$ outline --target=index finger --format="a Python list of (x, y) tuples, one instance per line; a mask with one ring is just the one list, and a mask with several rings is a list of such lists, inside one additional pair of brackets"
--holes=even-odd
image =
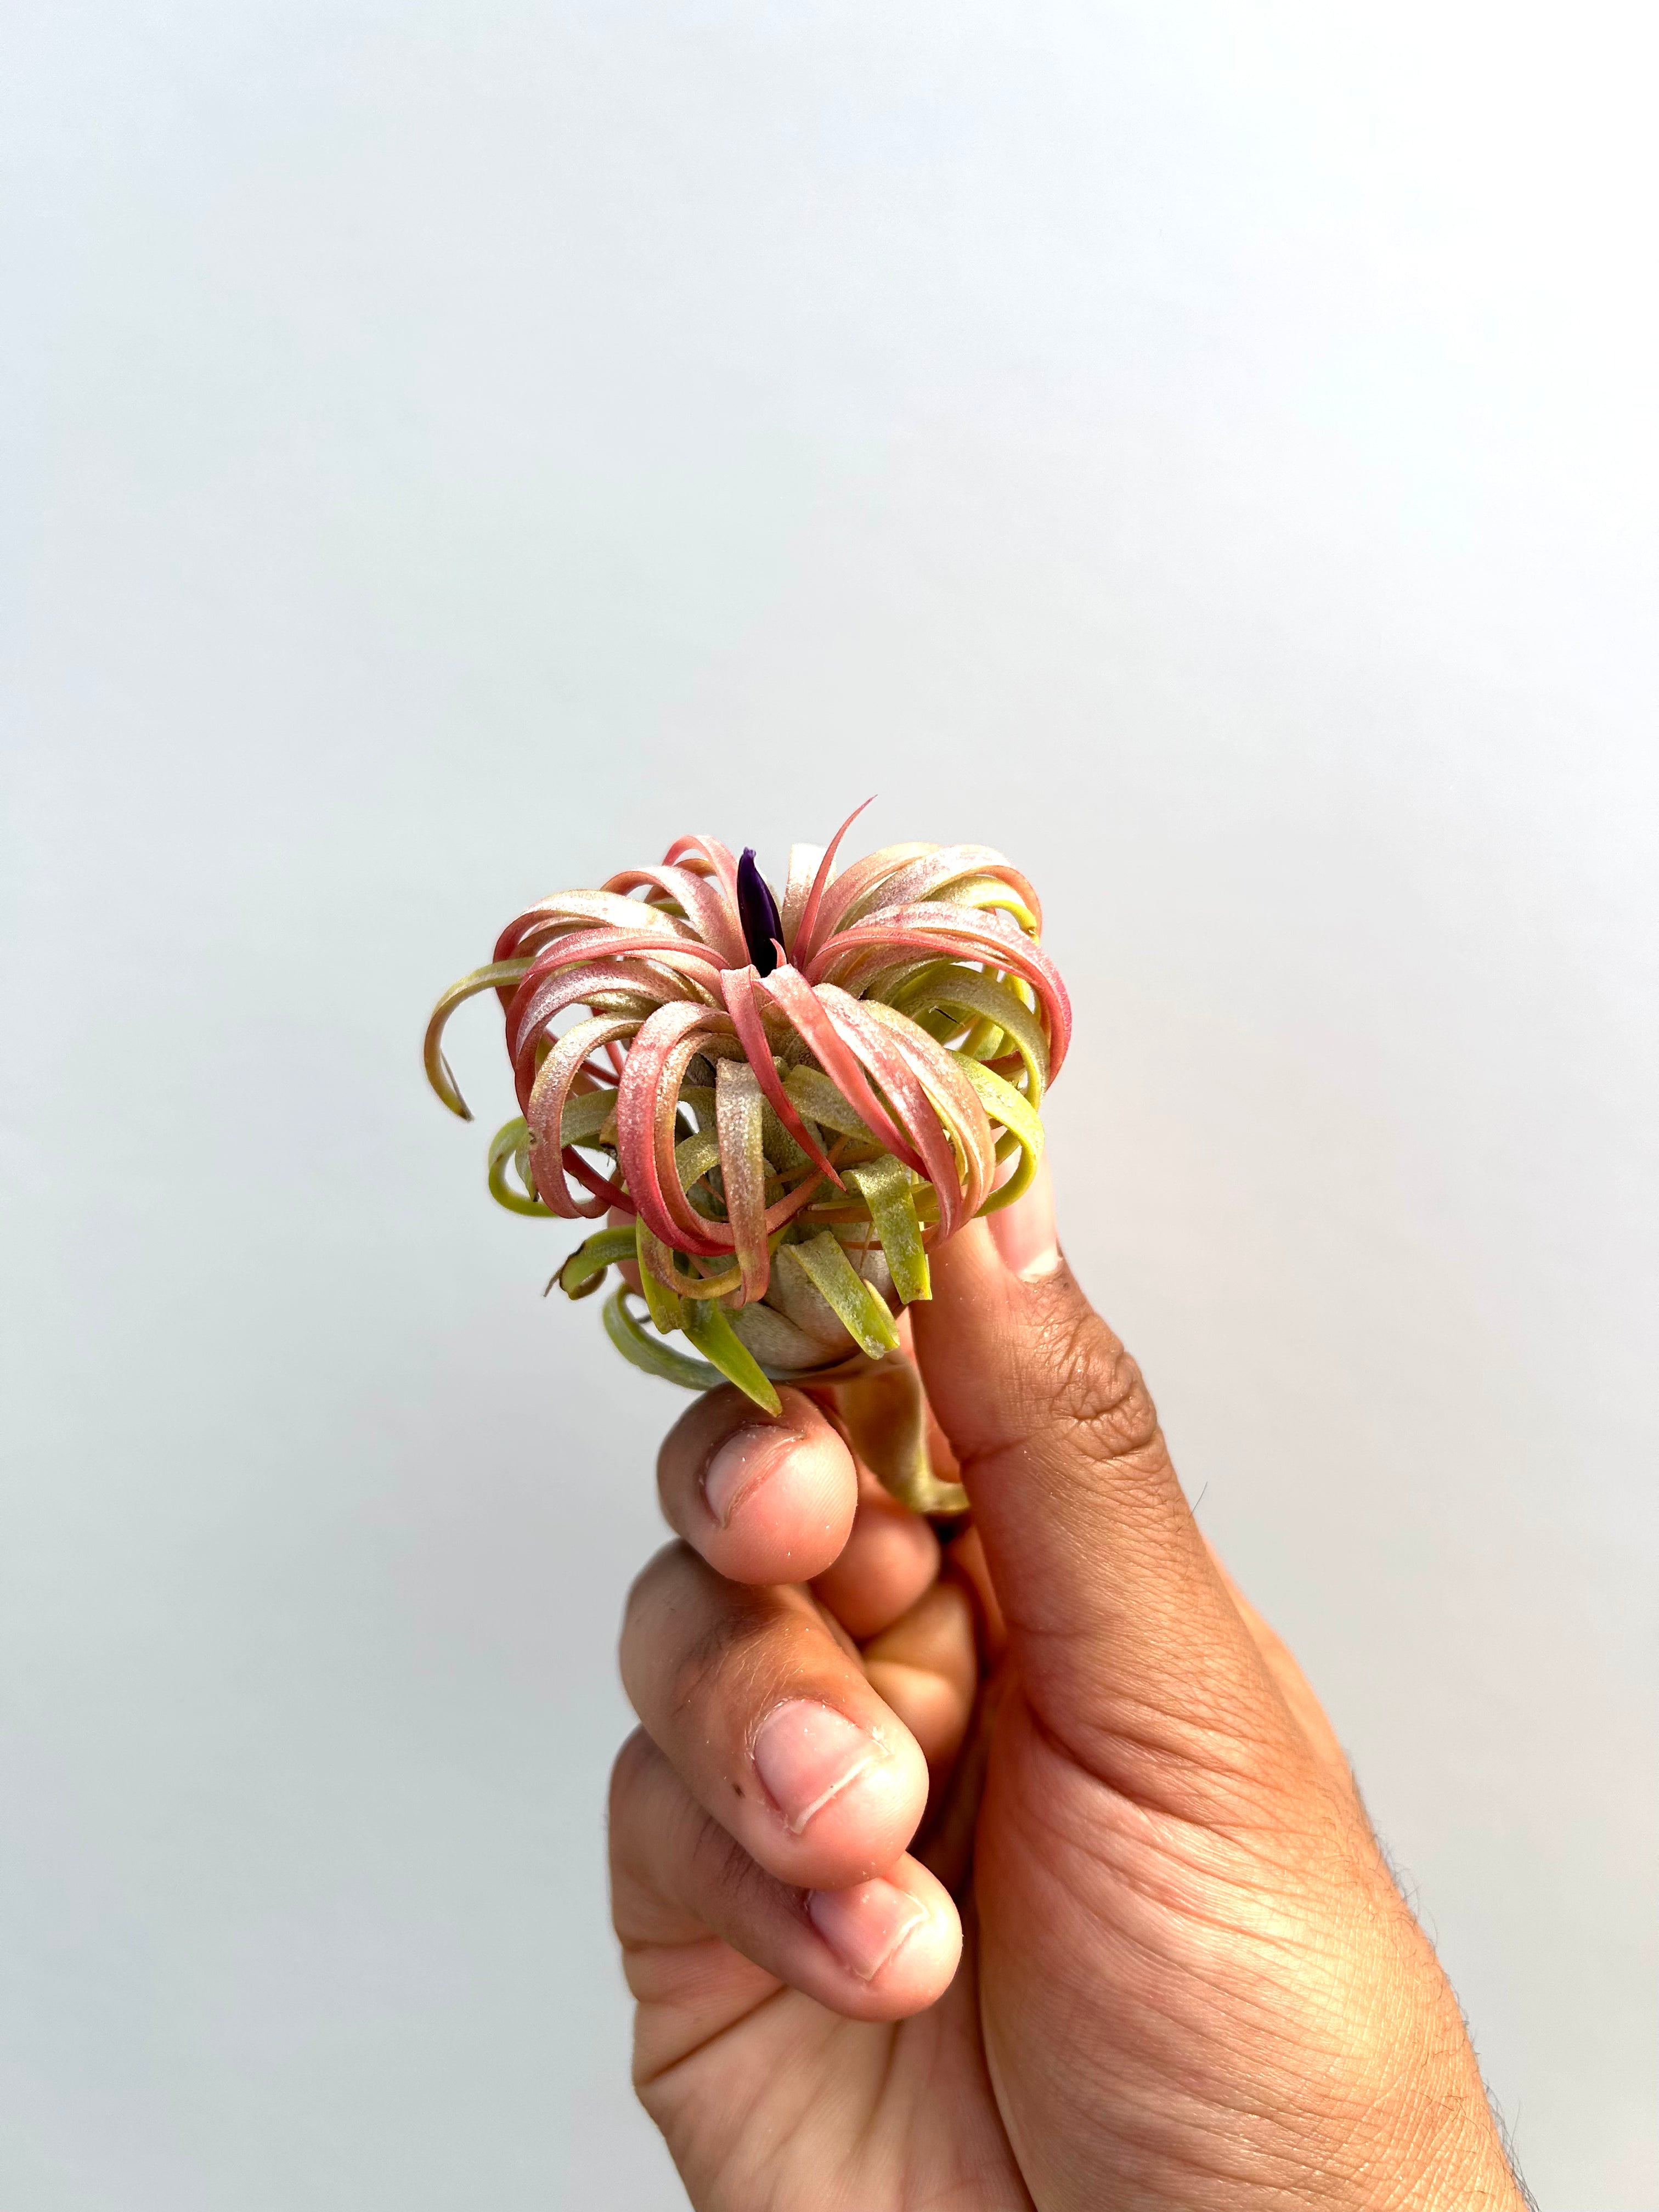
[(852, 1528), (858, 1499), (858, 1474), (852, 1454), (837, 1429), (802, 1391), (786, 1387), (780, 1390), (781, 1414), (771, 1416), (730, 1386), (700, 1397), (672, 1428), (658, 1455), (658, 1486), (665, 1518), (717, 1572), (737, 1583), (804, 1583), (826, 1570), (842, 1553)]
[(879, 1633), (907, 1613), (939, 1577), (941, 1551), (932, 1528), (898, 1504), (853, 1456), (835, 1421), (800, 1390), (783, 1389), (781, 1416), (771, 1420), (733, 1389), (714, 1392), (687, 1411), (664, 1443), (659, 1461), (659, 1492), (668, 1523), (717, 1571), (731, 1581), (751, 1584), (811, 1583), (819, 1601), (856, 1643)]

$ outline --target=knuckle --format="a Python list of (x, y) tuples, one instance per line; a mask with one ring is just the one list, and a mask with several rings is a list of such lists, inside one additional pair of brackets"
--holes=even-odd
[(676, 1718), (689, 1712), (707, 1713), (716, 1705), (727, 1706), (744, 1701), (766, 1671), (763, 1656), (768, 1640), (768, 1621), (743, 1607), (719, 1608), (702, 1623), (674, 1655), (665, 1673), (664, 1710)]
[(686, 1843), (686, 1867), (694, 1893), (712, 1899), (722, 1897), (738, 1905), (764, 1886), (767, 1879), (748, 1852), (711, 1814), (701, 1813)]
[(661, 1829), (665, 1761), (643, 1729), (636, 1729), (623, 1744), (613, 1762), (607, 1796), (606, 1822), (607, 1856), (613, 1883), (625, 1876), (644, 1876), (649, 1856), (651, 1840)]
[(636, 1728), (622, 1744), (612, 1764), (609, 1792), (609, 1815), (612, 1831), (626, 1822), (630, 1810), (640, 1800), (661, 1756), (642, 1728)]
[(708, 1573), (700, 1559), (683, 1540), (674, 1540), (661, 1549), (637, 1575), (626, 1601), (621, 1639), (620, 1659), (623, 1686), (636, 1712), (648, 1722), (653, 1715), (676, 1709), (680, 1702), (680, 1677), (711, 1666), (725, 1632), (725, 1607), (710, 1602), (703, 1583)]
[(1039, 1370), (1047, 1381), (1046, 1415), (1077, 1448), (1103, 1462), (1119, 1462), (1161, 1457), (1163, 1446), (1157, 1411), (1138, 1364), (1098, 1316), (1086, 1306), (1057, 1311), (1045, 1322)]
[(625, 1600), (623, 1615), (625, 1629), (632, 1629), (656, 1613), (659, 1607), (671, 1601), (673, 1587), (679, 1578), (689, 1552), (683, 1540), (676, 1539), (660, 1547), (635, 1577)]

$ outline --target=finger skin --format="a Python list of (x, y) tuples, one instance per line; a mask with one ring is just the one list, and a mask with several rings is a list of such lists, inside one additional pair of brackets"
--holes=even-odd
[(1252, 1810), (1266, 1735), (1300, 1736), (1193, 1522), (1139, 1369), (1087, 1301), (1056, 1251), (1022, 1276), (1006, 1266), (985, 1221), (975, 1221), (933, 1255), (932, 1304), (912, 1309), (918, 1355), (931, 1400), (957, 1457), (1033, 1715), (1082, 1765), (1136, 1799), (1198, 1819)]
[(878, 1636), (909, 1612), (938, 1578), (941, 1562), (940, 1543), (930, 1525), (895, 1500), (867, 1470), (860, 1468), (857, 1511), (846, 1545), (835, 1560), (812, 1581), (813, 1594), (831, 1612), (857, 1643)]
[(952, 1576), (936, 1581), (908, 1612), (863, 1647), (866, 1679), (915, 1737), (926, 1759), (936, 1789), (945, 1780), (965, 1737), (979, 1687), (980, 1665), (975, 1634), (976, 1610), (971, 1592), (962, 1579)]
[(724, 1581), (684, 1544), (668, 1546), (640, 1576), (629, 1599), (620, 1653), (624, 1687), (645, 1729), (695, 1797), (767, 1872), (796, 1886), (840, 1889), (874, 1875), (899, 1859), (926, 1810), (929, 1773), (921, 1748), (869, 1683), (855, 1655), (842, 1645), (805, 1592), (793, 1587), (756, 1588)]
[(696, 1800), (659, 1750), (641, 1731), (625, 1745), (613, 1771), (610, 1825), (614, 1919), (624, 1948), (668, 1942), (685, 1945), (705, 1928), (765, 1971), (847, 2018), (875, 2021), (902, 2019), (932, 2004), (949, 1984), (961, 1954), (961, 1924), (948, 1892), (916, 1861), (902, 1856), (867, 1887), (836, 1895), (804, 1892), (767, 1874)]
[[(704, 1451), (677, 1492), (690, 1537), (642, 1577), (627, 1678), (647, 1723), (617, 1761), (611, 1826), (614, 1913), (641, 2014), (640, 2069), (683, 2168), (712, 2177), (699, 2204), (1008, 2202), (1225, 2208), (1320, 2203), (1431, 2208), (1514, 2203), (1455, 2000), (1386, 1875), (1330, 1729), (1290, 1656), (1224, 1577), (1188, 1513), (1138, 1371), (1066, 1274), (1041, 1206), (1026, 1200), (934, 1256), (935, 1305), (915, 1315), (923, 1372), (975, 1504), (975, 1525), (945, 1545), (860, 1494), (846, 1544), (802, 1582), (811, 1480), (792, 1505), (787, 1455), (827, 1451), (817, 1428), (787, 1407), (785, 1457), (757, 1488), (746, 1462), (714, 1520), (726, 1540), (770, 1484), (775, 1514), (708, 1565)], [(806, 1820), (788, 1820), (755, 1762), (780, 1696), (792, 1738), (801, 1716), (840, 1711), (856, 1733), (878, 1710), (936, 1769), (916, 1856), (975, 1905), (965, 1986), (901, 2036), (824, 2021), (897, 2021), (936, 2002), (955, 1971), (961, 1930), (949, 1898), (902, 1852), (867, 1876), (775, 1871), (791, 1849), (858, 1808), (853, 1788), (821, 1793)], [(915, 2185), (919, 2112), (969, 2136), (979, 2104), (1006, 2156), (1009, 2189)], [(941, 2072), (936, 2024), (957, 2018), (984, 2039), (971, 2078)], [(880, 2125), (848, 2111), (848, 2052), (872, 2057)], [(686, 2154), (722, 2098), (734, 2117), (718, 2156)], [(702, 1444), (754, 1417), (728, 1400)], [(824, 2148), (859, 2154), (854, 2187)], [(739, 1586), (769, 1565), (789, 1587)]]
[(808, 1582), (855, 1642), (879, 1633), (907, 1613), (937, 1577), (941, 1556), (932, 1527), (896, 1502), (867, 1470), (857, 1466), (835, 1420), (805, 1393), (785, 1389), (781, 1418), (771, 1419), (735, 1390), (721, 1389), (696, 1401), (671, 1431), (658, 1456), (659, 1495), (667, 1522), (720, 1574), (732, 1581), (758, 1584)]
[(658, 1490), (665, 1519), (718, 1572), (733, 1581), (753, 1583), (805, 1583), (830, 1566), (845, 1547), (858, 1503), (858, 1475), (851, 1453), (838, 1431), (811, 1400), (797, 1389), (781, 1391), (781, 1414), (775, 1419), (731, 1387), (700, 1397), (674, 1425), (659, 1450)]

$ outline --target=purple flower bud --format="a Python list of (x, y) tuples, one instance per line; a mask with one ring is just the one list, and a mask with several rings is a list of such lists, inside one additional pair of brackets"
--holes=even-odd
[(782, 940), (782, 924), (774, 894), (758, 868), (754, 848), (744, 848), (737, 870), (738, 906), (745, 943), (752, 963), (762, 976), (769, 975), (780, 963), (777, 946)]

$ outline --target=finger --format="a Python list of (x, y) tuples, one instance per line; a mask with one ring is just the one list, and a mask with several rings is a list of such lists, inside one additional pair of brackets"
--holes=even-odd
[(852, 1455), (839, 1432), (811, 1399), (792, 1388), (781, 1391), (781, 1413), (772, 1418), (729, 1386), (699, 1398), (678, 1421), (660, 1448), (658, 1469), (659, 1494), (667, 1522), (724, 1577), (738, 1582), (763, 1583), (805, 1582), (829, 1566), (846, 1544), (858, 1499), (858, 1478)]
[(970, 1524), (951, 1543), (948, 1571), (973, 1592), (977, 1614), (977, 1640), (983, 1654), (984, 1671), (992, 1671), (1001, 1657), (1007, 1643), (1006, 1626), (985, 1554), (982, 1538), (978, 1529)]
[(1145, 1382), (1119, 1340), (1090, 1306), (1059, 1254), (1046, 1176), (1006, 1214), (970, 1224), (933, 1257), (933, 1301), (913, 1309), (917, 1352), (930, 1399), (958, 1461), (1028, 1700), (1037, 1715), (1086, 1765), (1110, 1760), (1113, 1780), (1129, 1790), (1153, 1790), (1195, 1767), (1237, 1766), (1238, 1740), (1272, 1726), (1267, 1672), (1213, 1567), (1178, 1486)]
[(950, 1983), (961, 1953), (961, 1926), (955, 1907), (939, 1882), (915, 1860), (902, 1856), (879, 1874), (840, 1891), (801, 1890), (765, 1872), (696, 1800), (669, 1762), (647, 1740), (635, 1739), (625, 1749), (613, 1776), (611, 1827), (613, 1899), (618, 1934), (625, 1946), (690, 1940), (699, 1929), (708, 1929), (770, 1974), (848, 2018), (885, 2021), (906, 2017), (935, 2002)]
[(857, 1510), (846, 1543), (836, 1559), (812, 1579), (812, 1592), (858, 1643), (878, 1634), (904, 1616), (935, 1581), (940, 1567), (940, 1545), (931, 1526), (896, 1501), (866, 1469), (860, 1469)]
[(927, 1761), (935, 1790), (947, 1773), (964, 1739), (978, 1689), (980, 1668), (975, 1632), (975, 1606), (966, 1583), (954, 1577), (936, 1582), (902, 1618), (863, 1647), (866, 1678), (915, 1740)]
[(788, 1883), (839, 1889), (877, 1874), (902, 1855), (925, 1811), (928, 1783), (926, 1761), (915, 1740), (870, 1685), (855, 1654), (842, 1647), (805, 1592), (794, 1587), (754, 1587), (726, 1582), (684, 1546), (667, 1547), (634, 1584), (625, 1618), (621, 1653), (623, 1685), (641, 1723), (695, 1796), (765, 1869)]

